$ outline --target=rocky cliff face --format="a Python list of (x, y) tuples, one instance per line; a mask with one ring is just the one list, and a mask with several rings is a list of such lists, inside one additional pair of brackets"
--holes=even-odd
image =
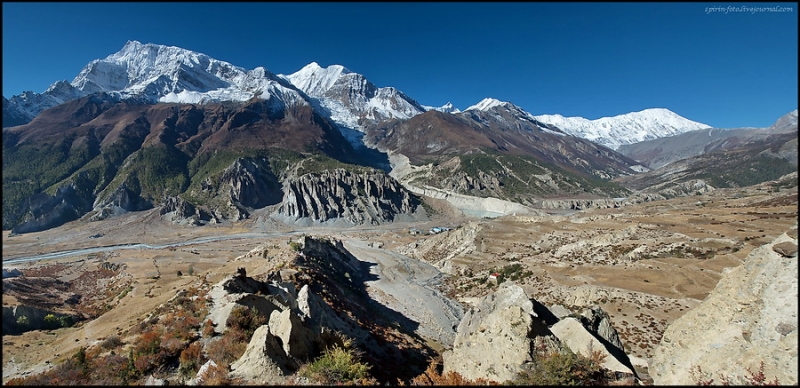
[(39, 231), (58, 226), (77, 219), (87, 211), (91, 206), (89, 201), (80, 188), (73, 183), (70, 183), (59, 188), (53, 196), (45, 193), (38, 193), (28, 198), (23, 205), (24, 213), (23, 222), (11, 229), (12, 233), (26, 233)]
[(399, 220), (409, 220), (425, 216), (419, 199), (394, 179), (380, 171), (352, 172), (341, 168), (317, 173), (305, 174), (287, 184), (282, 203), (276, 215), (297, 222), (319, 223), (378, 224)]
[[(698, 306), (671, 324), (665, 332), (661, 342), (654, 352), (649, 371), (656, 385), (696, 384), (699, 380), (712, 378), (719, 382), (727, 376), (733, 384), (746, 383), (747, 369), (757, 372), (760, 362), (764, 362), (764, 373), (768, 381), (777, 378), (780, 383), (790, 385), (798, 383), (798, 289), (797, 236), (796, 225), (791, 236), (784, 234), (771, 243), (755, 249), (749, 254), (742, 265), (731, 270), (724, 275), (710, 295)], [(696, 367), (701, 368), (705, 375), (691, 372)]]

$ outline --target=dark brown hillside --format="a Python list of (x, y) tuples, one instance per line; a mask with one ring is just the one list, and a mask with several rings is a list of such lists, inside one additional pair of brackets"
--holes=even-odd
[(4, 139), (6, 131), (20, 135), (18, 143), (23, 143), (30, 140), (37, 140), (52, 135), (57, 135), (91, 121), (118, 104), (112, 97), (104, 94), (98, 94), (70, 101), (43, 112), (28, 124), (23, 125), (4, 130)]
[[(93, 206), (103, 208), (103, 215), (120, 210), (132, 211), (159, 205), (168, 199), (182, 194), (188, 187), (215, 185), (221, 181), (208, 175), (219, 174), (239, 157), (247, 158), (274, 149), (295, 152), (294, 158), (319, 154), (346, 163), (365, 163), (334, 125), (307, 106), (273, 106), (273, 101), (256, 99), (242, 103), (196, 104), (140, 104), (129, 102), (116, 102), (104, 95), (93, 95), (49, 109), (29, 124), (5, 129), (3, 138), (4, 160), (3, 172), (4, 204), (3, 227), (9, 229), (26, 222), (17, 232), (39, 230), (81, 217)], [(229, 212), (238, 218), (248, 213), (243, 209)], [(280, 197), (280, 192), (275, 192), (258, 197)], [(241, 189), (238, 178), (227, 182)], [(215, 188), (208, 193), (225, 193), (229, 191)], [(239, 205), (247, 207), (248, 200), (243, 198)], [(219, 198), (215, 207), (227, 202)], [(132, 203), (149, 204), (130, 207)], [(270, 169), (266, 164), (258, 164), (263, 168)], [(36, 201), (27, 200), (36, 194)]]
[(481, 149), (498, 147), (485, 134), (480, 132), (461, 119), (453, 115), (432, 110), (403, 121), (397, 120), (386, 122), (369, 131), (366, 136), (366, 140), (382, 149), (386, 149), (401, 153), (407, 156), (413, 164), (422, 164), (436, 157), (471, 153)]

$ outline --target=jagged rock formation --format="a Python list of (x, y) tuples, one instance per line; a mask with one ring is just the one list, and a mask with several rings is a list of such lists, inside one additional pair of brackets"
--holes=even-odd
[[(742, 265), (726, 272), (710, 295), (699, 305), (671, 324), (664, 333), (661, 343), (654, 351), (649, 371), (656, 385), (695, 384), (701, 379), (714, 378), (717, 382), (726, 375), (734, 385), (744, 383), (743, 377), (748, 375), (746, 369), (757, 371), (761, 360), (765, 364), (764, 374), (769, 381), (776, 377), (780, 383), (789, 385), (798, 383), (798, 267), (796, 251), (797, 239), (784, 234), (772, 242), (755, 249), (749, 254)], [(691, 373), (696, 366), (709, 375), (699, 377)]]
[(123, 183), (106, 198), (102, 198), (98, 197), (93, 205), (93, 210), (89, 220), (101, 220), (110, 216), (132, 211), (137, 211), (150, 208), (153, 205), (148, 201), (142, 198), (138, 194), (131, 190)]
[(90, 204), (82, 194), (80, 188), (71, 183), (60, 187), (54, 195), (50, 195), (45, 193), (38, 193), (28, 198), (23, 205), (25, 211), (23, 222), (14, 226), (11, 230), (12, 233), (26, 233), (44, 230), (77, 219), (89, 209)]
[[(213, 302), (208, 315), (219, 334), (227, 331), (226, 322), (235, 306), (245, 306), (268, 318), (268, 323), (257, 329), (242, 357), (231, 365), (231, 376), (262, 384), (282, 384), (287, 375), (297, 371), (301, 364), (319, 356), (324, 349), (334, 345), (342, 346), (346, 338), (363, 353), (364, 360), (375, 367), (371, 373), (382, 382), (400, 377), (407, 380), (423, 371), (433, 351), (412, 331), (416, 323), (372, 299), (366, 289), (365, 281), (371, 278), (368, 263), (362, 262), (347, 251), (341, 241), (319, 238), (303, 237), (296, 257), (285, 264), (284, 268), (269, 272), (262, 281), (248, 277), (243, 269), (219, 282), (210, 290), (209, 295)], [(404, 365), (396, 365), (396, 359), (404, 359)]]
[(376, 171), (370, 171), (358, 173), (342, 169), (335, 169), (322, 172), (306, 174), (288, 183), (282, 203), (277, 213), (289, 220), (321, 223), (341, 221), (351, 224), (378, 224), (400, 220), (408, 221), (416, 218), (425, 217), (418, 198), (407, 190), (398, 182), (386, 174)]
[(281, 183), (266, 163), (261, 163), (245, 158), (237, 158), (233, 163), (217, 175), (207, 177), (200, 183), (198, 188), (190, 192), (194, 196), (207, 199), (215, 203), (211, 211), (215, 219), (222, 219), (236, 221), (247, 218), (250, 213), (248, 209), (261, 208), (279, 203), (282, 196)]
[(582, 210), (590, 208), (617, 208), (625, 205), (627, 203), (622, 199), (601, 198), (599, 199), (552, 199), (542, 200), (538, 207), (545, 209), (578, 210)]
[(616, 332), (610, 324), (610, 318), (599, 307), (585, 311), (583, 318), (579, 320), (571, 316), (558, 317), (536, 301), (529, 299), (522, 288), (512, 283), (507, 282), (502, 284), (496, 292), (481, 299), (467, 312), (459, 325), (453, 348), (443, 354), (445, 372), (454, 371), (469, 379), (482, 378), (502, 382), (513, 379), (540, 355), (536, 352), (546, 350), (558, 350), (566, 347), (574, 352), (589, 356), (591, 351), (599, 351), (606, 356), (603, 367), (614, 372), (619, 372), (626, 376), (635, 376), (629, 360), (622, 350), (622, 345)]
[(220, 333), (227, 331), (226, 322), (235, 306), (243, 306), (255, 309), (258, 313), (269, 317), (268, 324), (257, 329), (242, 357), (231, 365), (232, 375), (246, 380), (264, 384), (274, 384), (283, 382), (285, 376), (297, 370), (301, 363), (319, 354), (322, 349), (336, 341), (336, 336), (332, 333), (337, 330), (355, 337), (367, 337), (367, 333), (343, 321), (316, 295), (310, 292), (307, 284), (297, 291), (293, 283), (281, 281), (279, 272), (268, 282), (262, 282), (246, 276), (245, 271), (241, 269), (237, 274), (229, 276), (213, 287), (209, 294), (214, 302), (208, 316), (215, 325), (215, 330)]
[(166, 199), (159, 212), (163, 220), (164, 219), (178, 224), (193, 225), (201, 225), (201, 220), (209, 220), (209, 215), (188, 202), (179, 197), (170, 197)]

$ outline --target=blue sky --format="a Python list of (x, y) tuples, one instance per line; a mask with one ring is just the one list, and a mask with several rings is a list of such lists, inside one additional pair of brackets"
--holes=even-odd
[[(87, 63), (119, 51), (128, 40), (177, 46), (202, 53), (247, 69), (263, 66), (277, 74), (291, 74), (314, 60), (323, 66), (339, 64), (364, 75), (378, 86), (393, 86), (425, 105), (442, 105), (449, 101), (462, 110), (488, 96), (512, 102), (533, 114), (559, 114), (593, 119), (656, 107), (667, 108), (687, 118), (716, 127), (767, 127), (781, 116), (798, 107), (798, 3), (585, 3), (57, 3), (3, 3), (3, 94), (6, 98), (26, 90), (42, 92), (56, 80), (72, 80)], [(735, 12), (727, 7), (790, 7), (788, 12)]]

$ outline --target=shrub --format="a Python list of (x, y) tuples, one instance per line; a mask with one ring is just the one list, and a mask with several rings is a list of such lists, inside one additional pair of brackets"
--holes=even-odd
[(359, 358), (355, 351), (351, 348), (349, 341), (345, 343), (345, 347), (335, 346), (326, 350), (321, 357), (310, 363), (302, 366), (298, 373), (302, 376), (326, 384), (365, 383), (374, 382), (374, 380), (369, 374), (370, 365), (359, 362)]
[(210, 319), (206, 319), (206, 320), (203, 324), (202, 331), (202, 335), (205, 337), (212, 337), (215, 333), (214, 326), (215, 326), (212, 320)]
[(22, 326), (28, 326), (30, 323), (28, 317), (24, 315), (20, 315), (17, 319), (16, 321), (17, 325)]
[(225, 335), (209, 341), (205, 348), (208, 358), (215, 361), (218, 365), (228, 365), (242, 356), (247, 347), (247, 343), (242, 341), (227, 333)]
[(113, 349), (119, 347), (123, 345), (123, 343), (119, 337), (115, 335), (111, 335), (105, 339), (100, 343), (100, 346), (104, 349), (108, 350)]
[(73, 326), (74, 322), (73, 318), (70, 316), (65, 315), (60, 317), (59, 316), (59, 320), (61, 327), (69, 327)]
[(591, 358), (575, 353), (568, 349), (561, 351), (555, 351), (539, 352), (533, 362), (532, 366), (519, 373), (512, 383), (518, 385), (603, 385), (607, 383), (603, 370), (600, 365), (604, 357), (598, 352), (593, 352)]
[(295, 252), (300, 252), (302, 248), (302, 246), (299, 242), (291, 241), (289, 244), (290, 249)]
[(54, 329), (60, 327), (60, 324), (57, 317), (53, 314), (47, 314), (44, 318), (44, 328), (47, 329)]
[(200, 385), (207, 386), (228, 386), (233, 384), (230, 378), (227, 369), (227, 367), (219, 365), (210, 365), (206, 370), (203, 375)]
[(182, 374), (186, 376), (196, 374), (199, 369), (205, 361), (202, 352), (202, 344), (199, 342), (194, 342), (181, 352), (179, 359), (181, 375)]
[(157, 332), (151, 331), (140, 334), (136, 347), (136, 355), (150, 355), (155, 354), (159, 351), (161, 343), (160, 335)]
[(248, 342), (257, 328), (268, 323), (268, 318), (260, 313), (253, 307), (248, 308), (244, 306), (236, 305), (231, 312), (226, 322), (227, 327), (229, 331), (232, 331), (231, 335), (238, 337), (238, 340)]
[(474, 380), (465, 379), (461, 374), (453, 371), (449, 371), (445, 373), (440, 372), (440, 365), (434, 358), (430, 362), (428, 367), (423, 373), (411, 380), (410, 384), (416, 386), (429, 386), (434, 385), (457, 386), (480, 385), (498, 385), (497, 382), (491, 381), (481, 378)]
[(162, 322), (165, 328), (165, 338), (176, 338), (182, 340), (194, 340), (197, 336), (196, 330), (200, 328), (200, 319), (196, 317), (190, 312), (185, 310), (182, 310), (175, 313), (171, 313), (166, 316), (164, 322)]

